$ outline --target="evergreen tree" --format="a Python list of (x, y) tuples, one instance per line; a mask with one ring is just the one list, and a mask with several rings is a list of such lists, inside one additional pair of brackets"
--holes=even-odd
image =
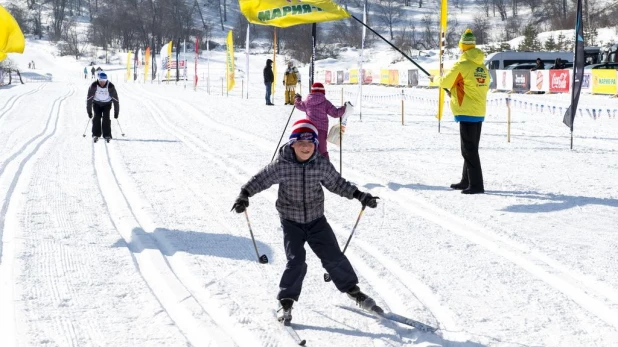
[(561, 32), (558, 36), (558, 40), (556, 44), (556, 49), (560, 51), (564, 51), (565, 49), (566, 44), (565, 39), (566, 39), (563, 33)]
[(535, 26), (530, 23), (524, 29), (524, 40), (520, 44), (518, 48), (519, 51), (537, 51), (541, 50), (542, 46), (538, 38), (538, 32)]
[(554, 51), (558, 50), (558, 46), (552, 34), (546, 41), (544, 45), (545, 50), (550, 51)]

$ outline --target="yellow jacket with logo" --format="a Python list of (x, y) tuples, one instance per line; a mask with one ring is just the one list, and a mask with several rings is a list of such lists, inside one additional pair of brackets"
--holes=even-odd
[(482, 119), (486, 113), (486, 96), (489, 89), (490, 80), (490, 76), (488, 71), (484, 65), (484, 53), (475, 47), (464, 52), (459, 60), (445, 76), (436, 78), (436, 82), (440, 87), (449, 89), (451, 94), (450, 103), (451, 109), (457, 120), (457, 116), (461, 116), (478, 117)]

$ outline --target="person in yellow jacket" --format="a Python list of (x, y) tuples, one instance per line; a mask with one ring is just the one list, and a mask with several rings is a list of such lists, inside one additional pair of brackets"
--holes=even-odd
[(486, 112), (486, 98), (490, 82), (489, 72), (483, 64), (485, 56), (483, 52), (476, 48), (476, 39), (471, 30), (467, 29), (462, 35), (459, 41), (459, 46), (462, 52), (460, 59), (444, 77), (429, 76), (430, 80), (435, 81), (440, 87), (449, 89), (451, 95), (450, 106), (456, 120), (460, 125), (461, 152), (464, 159), (463, 171), (461, 181), (450, 186), (452, 189), (461, 190), (463, 194), (477, 194), (484, 193), (484, 185), (481, 164), (478, 151), (482, 125)]
[(284, 77), (283, 83), (285, 87), (285, 105), (293, 105), (295, 100), (295, 93), (296, 95), (295, 89), (296, 85), (301, 82), (299, 70), (294, 66), (292, 61), (288, 61), (288, 66), (285, 72)]

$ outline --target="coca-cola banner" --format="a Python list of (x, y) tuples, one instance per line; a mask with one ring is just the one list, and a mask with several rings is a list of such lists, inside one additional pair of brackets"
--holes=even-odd
[(539, 70), (535, 71), (530, 71), (530, 91), (542, 91), (546, 92), (549, 91), (549, 74), (550, 70)]
[(496, 89), (497, 84), (496, 77), (496, 70), (489, 70), (490, 76), (490, 84), (489, 89), (493, 89), (492, 90)]
[(570, 70), (549, 70), (549, 78), (550, 80), (549, 91), (553, 93), (568, 93), (570, 89)]
[(339, 84), (343, 84), (344, 78), (344, 71), (337, 71), (337, 79), (336, 84), (341, 85)]
[(513, 72), (513, 89), (514, 91), (523, 92), (528, 91), (530, 88), (530, 71), (528, 70), (512, 70)]

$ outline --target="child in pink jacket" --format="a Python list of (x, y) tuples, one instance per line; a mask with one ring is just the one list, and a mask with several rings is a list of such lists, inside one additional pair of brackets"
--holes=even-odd
[(328, 115), (335, 118), (340, 118), (345, 114), (346, 106), (338, 107), (335, 106), (325, 98), (325, 89), (322, 83), (316, 82), (311, 86), (311, 92), (307, 97), (305, 101), (303, 101), (300, 95), (296, 93), (294, 106), (299, 110), (306, 112), (306, 118), (310, 120), (315, 125), (318, 130), (318, 150), (323, 157), (329, 159), (327, 148), (328, 120)]

